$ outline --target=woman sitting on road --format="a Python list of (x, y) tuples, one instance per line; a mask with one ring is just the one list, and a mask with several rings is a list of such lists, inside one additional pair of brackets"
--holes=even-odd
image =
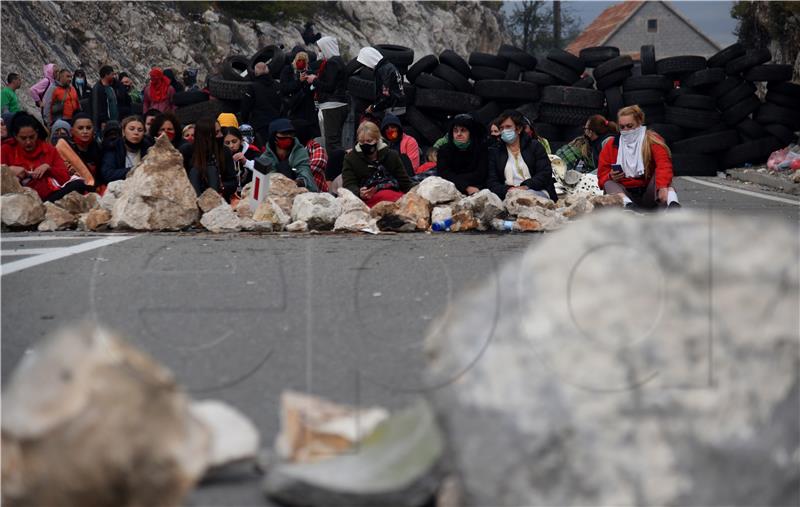
[(296, 137), (296, 131), (289, 119), (279, 118), (269, 123), (268, 140), (263, 153), (256, 160), (256, 170), (263, 173), (277, 172), (293, 180), (299, 186), (303, 186), (313, 193), (318, 191), (314, 177), (311, 171), (308, 152)]
[(232, 157), (237, 177), (237, 193), (241, 193), (244, 186), (252, 180), (252, 172), (255, 166), (255, 159), (262, 153), (256, 147), (249, 144), (243, 139), (243, 136), (239, 129), (234, 127), (223, 127), (222, 131), (224, 144), (232, 153)]
[(397, 152), (391, 149), (382, 141), (380, 131), (377, 125), (371, 122), (363, 122), (357, 130), (357, 139), (358, 143), (352, 151), (345, 156), (342, 174), (342, 185), (365, 201), (369, 208), (382, 201), (397, 201), (412, 187), (412, 183)]
[(124, 118), (121, 125), (122, 131), (122, 137), (111, 144), (104, 149), (101, 167), (101, 175), (104, 182), (109, 183), (113, 181), (125, 179), (129, 171), (141, 162), (151, 145), (149, 141), (145, 139), (145, 133), (144, 120), (138, 116), (131, 116)]
[(160, 114), (154, 118), (148, 130), (149, 137), (154, 140), (158, 138), (162, 133), (166, 135), (176, 149), (179, 149), (185, 142), (181, 134), (181, 124), (177, 117), (171, 112), (166, 112)]
[(437, 175), (454, 183), (460, 192), (469, 195), (479, 192), (485, 185), (487, 177), (487, 161), (488, 151), (482, 141), (485, 135), (482, 126), (468, 114), (459, 114), (452, 120), (451, 127), (448, 133), (448, 142), (439, 149), (437, 157)]
[(83, 162), (89, 171), (95, 178), (96, 185), (100, 184), (98, 170), (101, 164), (102, 153), (98, 142), (96, 141), (93, 123), (90, 115), (86, 113), (82, 112), (75, 115), (71, 131), (71, 136), (68, 142), (73, 150)]
[(626, 209), (635, 206), (646, 208), (667, 207), (680, 207), (676, 192), (671, 185), (673, 174), (671, 154), (662, 137), (644, 126), (645, 115), (639, 106), (635, 105), (618, 110), (618, 121), (621, 133), (614, 137), (614, 141), (607, 143), (601, 151), (598, 170), (598, 185), (608, 194), (622, 194)]
[(523, 129), (523, 119), (521, 114), (514, 110), (508, 110), (500, 115), (501, 139), (505, 145), (491, 150), (488, 157), (488, 166), (487, 187), (503, 200), (508, 191), (514, 189), (531, 191), (539, 196), (556, 201), (557, 197), (552, 174), (552, 168), (547, 153), (540, 142), (526, 135), (522, 135)]
[(237, 190), (235, 170), (231, 151), (224, 146), (221, 132), (217, 135), (219, 124), (212, 118), (207, 117), (197, 120), (195, 127), (195, 138), (193, 143), (184, 143), (180, 148), (188, 178), (199, 197), (206, 189), (211, 188), (224, 197), (227, 202)]

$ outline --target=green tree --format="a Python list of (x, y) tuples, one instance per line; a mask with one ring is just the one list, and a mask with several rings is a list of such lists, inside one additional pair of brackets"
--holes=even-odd
[(731, 16), (739, 21), (735, 32), (740, 43), (749, 48), (769, 47), (771, 43), (775, 43), (780, 51), (781, 60), (788, 63), (794, 63), (800, 49), (800, 3), (788, 1), (772, 1), (768, 2), (746, 1), (736, 1), (731, 8)]
[(558, 43), (554, 31), (553, 2), (541, 0), (524, 0), (514, 3), (511, 11), (506, 17), (505, 22), (511, 33), (515, 45), (532, 54), (542, 56), (555, 47), (564, 47), (580, 33), (579, 26), (580, 20), (571, 14), (568, 3), (561, 6), (560, 21), (561, 28)]

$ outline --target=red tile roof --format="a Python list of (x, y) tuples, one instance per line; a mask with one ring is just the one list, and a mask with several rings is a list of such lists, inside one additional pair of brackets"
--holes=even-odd
[(625, 1), (621, 3), (607, 8), (565, 49), (577, 56), (581, 49), (602, 45), (609, 37), (614, 32), (645, 3), (641, 1)]

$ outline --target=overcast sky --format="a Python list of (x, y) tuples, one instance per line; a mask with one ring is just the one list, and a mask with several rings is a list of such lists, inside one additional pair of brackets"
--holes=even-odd
[[(737, 23), (730, 15), (730, 11), (733, 1), (674, 1), (670, 3), (689, 20), (690, 20), (708, 36), (723, 47), (731, 44), (737, 40), (733, 32)], [(561, 6), (566, 6), (575, 16), (581, 18), (581, 29), (590, 24), (605, 8), (620, 2), (608, 1), (563, 1)]]

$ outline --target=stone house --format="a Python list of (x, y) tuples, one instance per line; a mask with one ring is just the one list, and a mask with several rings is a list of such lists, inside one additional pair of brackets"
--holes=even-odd
[(638, 59), (640, 47), (649, 44), (654, 45), (657, 59), (671, 56), (688, 55), (696, 55), (708, 57), (719, 51), (720, 47), (667, 1), (626, 1), (607, 8), (565, 49), (577, 56), (582, 48), (598, 46), (615, 46), (620, 49), (620, 53), (630, 55)]

